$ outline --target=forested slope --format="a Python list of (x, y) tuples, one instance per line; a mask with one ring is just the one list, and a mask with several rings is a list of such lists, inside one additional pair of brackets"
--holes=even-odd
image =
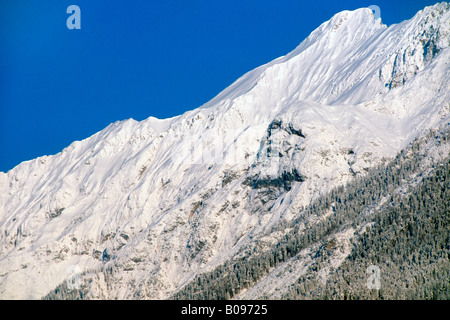
[[(241, 254), (239, 258), (224, 264), (212, 271), (198, 276), (174, 295), (174, 299), (229, 299), (257, 284), (276, 268), (291, 260), (305, 248), (314, 251), (306, 272), (287, 288), (277, 288), (286, 291), (280, 298), (287, 299), (446, 299), (450, 298), (449, 285), (449, 223), (450, 207), (448, 142), (449, 132), (448, 127), (440, 131), (431, 131), (425, 136), (413, 142), (388, 163), (377, 167), (343, 187), (339, 187), (320, 197), (298, 214), (298, 218), (290, 224), (281, 224), (271, 232), (289, 230), (276, 245), (262, 253), (257, 250), (257, 245)], [(336, 247), (334, 236), (346, 230), (355, 230), (351, 239), (353, 249), (341, 265), (333, 269), (328, 262)], [(372, 265), (380, 268), (380, 290), (367, 288), (368, 279), (367, 268)], [(271, 298), (273, 292), (260, 292), (256, 298)], [(325, 282), (321, 274), (323, 269), (329, 270)]]

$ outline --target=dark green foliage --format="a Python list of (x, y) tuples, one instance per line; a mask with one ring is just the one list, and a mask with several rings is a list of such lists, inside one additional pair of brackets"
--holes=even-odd
[[(392, 201), (378, 210), (374, 218), (374, 224), (362, 235), (355, 239), (353, 250), (344, 263), (332, 273), (325, 285), (320, 283), (313, 272), (309, 272), (300, 278), (295, 285), (285, 297), (291, 299), (313, 298), (328, 299), (450, 299), (449, 229), (450, 211), (449, 165), (448, 160), (435, 169), (424, 179), (420, 185), (404, 196), (398, 195), (392, 197)], [(366, 268), (370, 265), (377, 265), (381, 270), (381, 290), (368, 290), (366, 283), (367, 279)]]
[(77, 289), (68, 287), (66, 282), (64, 282), (44, 297), (41, 299), (46, 300), (83, 300), (85, 297), (87, 292), (82, 288)]

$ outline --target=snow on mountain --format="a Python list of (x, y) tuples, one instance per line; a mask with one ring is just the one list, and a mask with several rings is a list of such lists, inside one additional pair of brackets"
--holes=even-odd
[[(88, 298), (166, 298), (197, 274), (231, 258), (245, 245), (261, 235), (271, 242), (270, 228), (281, 219), (292, 219), (299, 209), (319, 194), (345, 182), (395, 153), (426, 130), (449, 122), (450, 5), (444, 2), (418, 12), (411, 20), (387, 27), (366, 8), (338, 13), (320, 26), (292, 52), (247, 73), (205, 105), (176, 117), (162, 120), (151, 117), (139, 123), (131, 119), (117, 122), (85, 140), (75, 142), (58, 154), (24, 162), (9, 172), (0, 174), (0, 298), (39, 299), (69, 278), (74, 269), (83, 274), (82, 279), (90, 281)], [(113, 269), (108, 278), (99, 270)]]

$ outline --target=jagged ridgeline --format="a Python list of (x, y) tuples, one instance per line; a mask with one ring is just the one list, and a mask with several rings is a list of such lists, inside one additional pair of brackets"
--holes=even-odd
[[(449, 163), (448, 144), (450, 137), (449, 126), (441, 130), (431, 131), (425, 136), (412, 142), (389, 163), (375, 167), (362, 177), (357, 178), (345, 186), (339, 187), (320, 197), (300, 213), (294, 222), (280, 224), (271, 231), (290, 230), (272, 248), (261, 253), (254, 247), (241, 254), (239, 258), (228, 261), (211, 271), (197, 276), (174, 295), (172, 299), (230, 299), (261, 281), (274, 269), (292, 259), (304, 249), (309, 248), (316, 250), (313, 261), (303, 275), (285, 289), (281, 299), (449, 299), (450, 257), (449, 225), (450, 213)], [(329, 258), (333, 253), (333, 236), (350, 229), (356, 230), (351, 238), (352, 250), (343, 262), (335, 268), (330, 267)], [(372, 264), (380, 269), (380, 289), (369, 289), (367, 269)], [(445, 154), (438, 161), (427, 152), (438, 149)], [(318, 274), (324, 269), (328, 270), (325, 282)], [(260, 298), (271, 298), (270, 294), (261, 293)]]

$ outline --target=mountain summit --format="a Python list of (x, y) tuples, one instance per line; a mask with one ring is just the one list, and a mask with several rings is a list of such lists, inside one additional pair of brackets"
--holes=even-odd
[(389, 160), (415, 139), (433, 129), (448, 126), (450, 105), (450, 36), (450, 5), (444, 2), (419, 11), (412, 19), (387, 27), (366, 8), (338, 13), (314, 31), (290, 53), (247, 73), (203, 106), (173, 118), (161, 120), (151, 117), (139, 123), (131, 119), (117, 122), (85, 140), (74, 142), (59, 154), (41, 157), (21, 164), (7, 173), (0, 173), (0, 299), (40, 299), (61, 286), (70, 291), (69, 283), (77, 289), (83, 288), (83, 298), (118, 299), (144, 298), (167, 299), (199, 275), (240, 256), (249, 248), (262, 251), (286, 232), (276, 228), (281, 224), (294, 221), (306, 206), (323, 194), (367, 174), (373, 168)]

